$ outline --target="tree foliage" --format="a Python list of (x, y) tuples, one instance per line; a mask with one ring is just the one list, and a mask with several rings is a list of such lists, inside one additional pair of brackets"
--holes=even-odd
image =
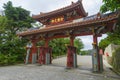
[(117, 10), (120, 9), (120, 0), (103, 0), (103, 5), (102, 5), (100, 10), (104, 13), (108, 11), (112, 11), (112, 12)]
[(80, 54), (81, 55), (91, 55), (92, 51), (93, 50), (82, 50)]
[[(120, 45), (120, 17), (119, 15), (118, 21), (116, 26), (116, 30), (114, 32), (110, 33), (108, 33), (108, 37), (101, 41), (99, 45), (100, 47), (105, 48), (108, 44), (112, 43)], [(101, 12), (105, 13), (106, 12), (108, 11), (113, 12), (119, 10), (120, 10), (120, 0), (103, 0), (103, 5), (101, 7)], [(120, 73), (120, 48), (118, 49), (113, 53), (112, 60), (112, 65), (115, 70)]]
[(5, 10), (5, 15), (9, 21), (9, 27), (6, 27), (11, 30), (14, 35), (17, 31), (20, 31), (26, 28), (28, 28), (32, 27), (31, 23), (35, 22), (34, 21), (30, 16), (30, 12), (20, 7), (13, 7), (12, 3), (10, 0), (8, 3), (4, 4), (3, 8), (5, 9), (4, 12)]
[(5, 30), (4, 26), (8, 26), (7, 23), (8, 21), (6, 17), (4, 16), (0, 16), (0, 34), (2, 34)]
[[(117, 22), (115, 31), (107, 33), (108, 36), (106, 36), (108, 37), (102, 40), (101, 41), (99, 44), (99, 45), (102, 49), (106, 49), (104, 48), (109, 45), (111, 43), (119, 45), (120, 43), (120, 18), (119, 16), (118, 22)], [(103, 5), (101, 7), (100, 11), (104, 13), (109, 11), (112, 12), (116, 11), (120, 9), (120, 0), (103, 0)]]
[(119, 48), (117, 49), (116, 50), (113, 54), (112, 59), (113, 59), (112, 62), (113, 67), (115, 71), (119, 72), (120, 75), (120, 48)]
[(81, 50), (82, 48), (83, 50), (84, 46), (80, 38), (76, 38), (74, 44), (77, 49), (77, 54), (80, 54)]
[(13, 7), (12, 2), (10, 1), (8, 2), (6, 4), (5, 3), (3, 7), (5, 10), (4, 9), (5, 13), (5, 16), (0, 16), (0, 63), (1, 65), (6, 64), (13, 64), (17, 62), (21, 62), (25, 60), (23, 60), (25, 51), (24, 47), (26, 44), (25, 42), (27, 41), (24, 39), (19, 39), (17, 35), (16, 34), (17, 32), (28, 28), (31, 27), (31, 23), (34, 22), (32, 18), (30, 16), (30, 12), (20, 7)]
[[(61, 38), (59, 39), (54, 39), (49, 42), (49, 47), (53, 48), (52, 49), (53, 58), (54, 57), (64, 55), (68, 54), (67, 53), (67, 47), (70, 43), (70, 42), (69, 38)], [(74, 41), (74, 45), (77, 49), (77, 53), (79, 54), (80, 53), (82, 48), (83, 48), (83, 44), (81, 40), (79, 39), (75, 39)], [(37, 45), (42, 46), (44, 46), (45, 42), (44, 41), (40, 41), (40, 43), (39, 41)]]
[(101, 40), (99, 44), (99, 47), (104, 50), (111, 42), (108, 37), (106, 38)]

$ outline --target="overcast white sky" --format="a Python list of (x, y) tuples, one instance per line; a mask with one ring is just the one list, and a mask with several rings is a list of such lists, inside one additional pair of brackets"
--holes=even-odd
[[(39, 14), (41, 12), (47, 12), (63, 7), (71, 4), (71, 1), (75, 2), (78, 0), (0, 0), (0, 10), (4, 8), (2, 8), (3, 4), (4, 3), (5, 3), (9, 1), (12, 1), (14, 7), (15, 6), (21, 6), (21, 7), (26, 9), (30, 11), (32, 15), (33, 14)], [(85, 11), (88, 12), (89, 15), (92, 15), (98, 13), (101, 5), (102, 5), (102, 0), (82, 0)], [(86, 49), (92, 49), (92, 40), (93, 42), (92, 36), (85, 36), (83, 37), (79, 37), (81, 38), (83, 42), (85, 47), (83, 48)], [(104, 34), (102, 38), (99, 38), (99, 41), (103, 38), (107, 36), (105, 35)]]

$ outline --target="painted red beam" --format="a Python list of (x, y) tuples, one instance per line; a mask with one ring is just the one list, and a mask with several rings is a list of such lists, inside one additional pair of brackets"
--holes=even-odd
[[(79, 36), (86, 36), (84, 35), (88, 36), (86, 35), (92, 35), (94, 33), (90, 32), (86, 33), (86, 32), (81, 33), (83, 34), (74, 34), (71, 36), (76, 36), (74, 37)], [(59, 35), (51, 37), (47, 38), (49, 39), (53, 39), (58, 38), (65, 38), (70, 36), (68, 35)]]

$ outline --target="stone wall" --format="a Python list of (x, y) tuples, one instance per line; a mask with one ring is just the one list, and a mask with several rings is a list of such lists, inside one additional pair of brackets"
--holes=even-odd
[(111, 64), (112, 58), (112, 54), (119, 46), (120, 48), (120, 45), (110, 44), (105, 48), (104, 54), (103, 57), (104, 61), (105, 60), (110, 64)]

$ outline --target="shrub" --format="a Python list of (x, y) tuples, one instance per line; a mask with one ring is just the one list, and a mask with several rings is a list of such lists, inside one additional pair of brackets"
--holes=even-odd
[(119, 73), (120, 73), (120, 48), (118, 48), (118, 50), (117, 48), (113, 54), (112, 59), (113, 59), (112, 62), (113, 69)]
[(111, 66), (112, 64), (112, 57), (107, 56), (109, 57), (107, 57), (107, 61)]
[(13, 55), (7, 54), (0, 54), (0, 66), (9, 65), (17, 64), (22, 62), (23, 64), (23, 60), (24, 59), (20, 58), (24, 56), (21, 56), (14, 54)]

